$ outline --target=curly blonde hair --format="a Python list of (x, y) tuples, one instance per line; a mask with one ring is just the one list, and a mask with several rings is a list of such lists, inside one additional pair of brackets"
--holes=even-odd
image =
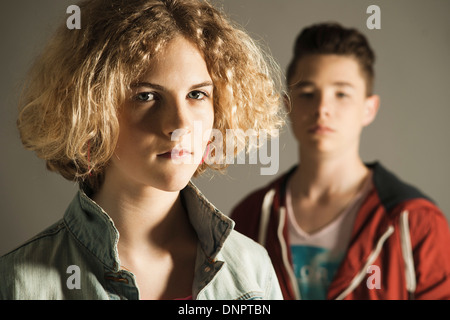
[[(37, 156), (45, 160), (49, 170), (58, 172), (68, 180), (88, 183), (91, 188), (98, 188), (103, 178), (104, 171), (114, 153), (119, 133), (118, 112), (124, 101), (131, 84), (136, 81), (167, 43), (177, 35), (182, 35), (194, 43), (203, 54), (214, 85), (214, 127), (225, 134), (227, 129), (263, 129), (270, 130), (280, 128), (284, 122), (280, 100), (281, 82), (277, 65), (242, 29), (231, 24), (225, 15), (206, 1), (193, 0), (86, 0), (79, 3), (82, 25), (80, 30), (69, 30), (64, 23), (58, 30), (32, 68), (24, 92), (17, 123), (23, 144), (27, 149), (35, 151)], [(196, 171), (196, 175), (205, 170), (207, 164), (203, 163)], [(236, 148), (235, 154), (241, 151)]]

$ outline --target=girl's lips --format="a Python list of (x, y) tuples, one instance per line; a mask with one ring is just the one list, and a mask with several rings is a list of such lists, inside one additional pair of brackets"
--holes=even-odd
[(175, 148), (167, 152), (160, 154), (158, 154), (158, 157), (166, 158), (171, 159), (178, 158), (182, 158), (187, 157), (192, 155), (192, 154), (189, 150), (185, 149), (175, 149)]

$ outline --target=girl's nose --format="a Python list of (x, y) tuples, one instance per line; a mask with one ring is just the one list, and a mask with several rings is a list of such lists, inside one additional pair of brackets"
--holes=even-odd
[(163, 106), (163, 110), (160, 118), (164, 134), (169, 137), (173, 140), (191, 132), (191, 118), (188, 111), (188, 107), (184, 101), (180, 101), (177, 99), (173, 99), (171, 102), (167, 101), (166, 105)]

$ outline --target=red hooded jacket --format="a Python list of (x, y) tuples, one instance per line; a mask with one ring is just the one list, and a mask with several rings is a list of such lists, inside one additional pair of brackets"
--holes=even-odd
[[(329, 287), (327, 299), (450, 299), (450, 233), (447, 220), (438, 207), (417, 189), (401, 181), (394, 175), (378, 163), (366, 165), (373, 171), (373, 188), (369, 193), (356, 216), (350, 241), (346, 254)], [(231, 217), (236, 223), (236, 229), (266, 247), (278, 277), (285, 299), (300, 299), (301, 297), (293, 271), (285, 208), (285, 190), (289, 177), (294, 172), (295, 167), (288, 172), (265, 187), (254, 192), (247, 197), (233, 210)], [(367, 281), (372, 274), (372, 266), (377, 266), (380, 273), (379, 278), (381, 285), (377, 288), (369, 285)]]

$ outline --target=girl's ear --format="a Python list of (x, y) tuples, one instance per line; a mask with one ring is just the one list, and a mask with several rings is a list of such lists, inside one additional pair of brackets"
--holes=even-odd
[(363, 118), (363, 126), (367, 126), (373, 122), (376, 116), (379, 109), (380, 103), (380, 97), (377, 95), (372, 95), (366, 98), (364, 108), (365, 108)]

